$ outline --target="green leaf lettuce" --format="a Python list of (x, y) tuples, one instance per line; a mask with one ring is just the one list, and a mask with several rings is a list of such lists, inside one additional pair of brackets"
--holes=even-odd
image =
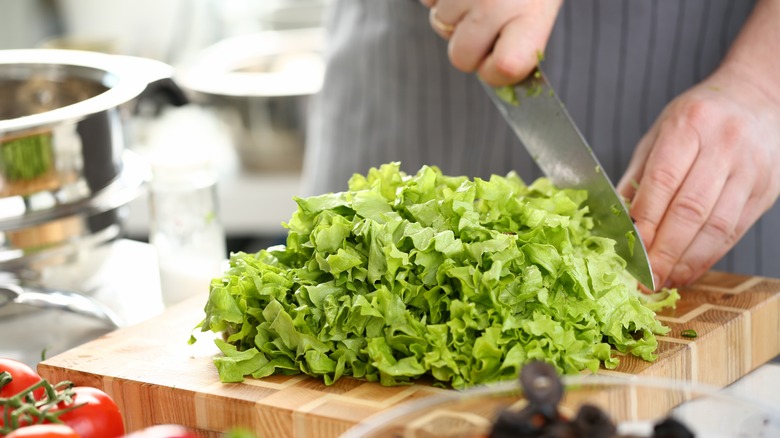
[(404, 384), (426, 375), (457, 388), (516, 377), (522, 364), (535, 359), (548, 361), (564, 374), (617, 366), (614, 350), (654, 361), (657, 344), (655, 336), (669, 331), (656, 320), (654, 310), (673, 305), (679, 297), (673, 290), (646, 297), (637, 292), (637, 283), (625, 272), (625, 262), (614, 251), (614, 241), (591, 235), (592, 221), (584, 204), (586, 191), (560, 190), (542, 178), (527, 186), (515, 173), (487, 180), (445, 176), (435, 167), (424, 167), (415, 175), (405, 175), (394, 162), (352, 177), (347, 192), (295, 199), (299, 207), (288, 222), (287, 244), (251, 254), (231, 254), (229, 270), (213, 281), (201, 329), (224, 333), (217, 344), (224, 355), (213, 358), (223, 382), (241, 381), (244, 377), (303, 373), (323, 379), (327, 385), (346, 375), (390, 385)]

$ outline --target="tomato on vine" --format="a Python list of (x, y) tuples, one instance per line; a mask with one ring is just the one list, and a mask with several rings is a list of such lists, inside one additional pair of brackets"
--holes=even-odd
[[(23, 393), (25, 402), (33, 402), (39, 400), (44, 397), (45, 389), (42, 383), (42, 379), (32, 368), (21, 362), (12, 359), (4, 358), (0, 358), (0, 399), (9, 399)], [(6, 415), (6, 403), (0, 404), (0, 429), (4, 426), (6, 420), (10, 420), (10, 417)], [(36, 385), (40, 386), (31, 392), (27, 391)]]
[[(21, 362), (12, 359), (4, 358), (0, 358), (0, 373), (7, 372), (10, 379), (6, 380), (3, 386), (4, 379), (0, 376), (0, 398), (9, 398), (42, 381), (42, 379), (32, 368)], [(32, 392), (34, 397), (37, 401), (43, 396), (45, 389), (41, 387)]]
[(72, 403), (59, 405), (53, 412), (56, 416), (58, 410), (65, 410), (73, 406), (78, 406), (58, 416), (59, 420), (70, 427), (82, 438), (113, 438), (123, 436), (125, 431), (122, 416), (115, 402), (104, 392), (96, 388), (88, 387), (73, 387)]
[[(28, 366), (12, 359), (0, 359), (0, 437), (45, 437), (114, 438), (123, 436), (125, 431), (122, 416), (116, 404), (106, 393), (96, 388), (86, 387), (74, 387), (73, 383), (66, 381), (53, 385), (39, 376)], [(36, 435), (38, 431), (43, 435)]]

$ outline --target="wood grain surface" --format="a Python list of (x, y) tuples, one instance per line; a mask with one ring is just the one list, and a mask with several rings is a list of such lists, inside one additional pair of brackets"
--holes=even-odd
[[(405, 402), (445, 391), (422, 382), (411, 386), (389, 387), (345, 377), (331, 386), (305, 376), (277, 376), (231, 384), (221, 384), (211, 358), (219, 352), (207, 335), (192, 346), (187, 345), (192, 329), (203, 317), (202, 309), (206, 300), (204, 296), (194, 298), (171, 308), (157, 318), (119, 330), (40, 363), (38, 370), (42, 376), (52, 381), (70, 380), (77, 384), (101, 388), (114, 398), (124, 415), (128, 431), (157, 424), (174, 423), (196, 428), (206, 436), (219, 436), (222, 432), (239, 426), (255, 430), (259, 437), (335, 437), (365, 418)], [(652, 363), (624, 355), (618, 368), (605, 374), (650, 376), (700, 382), (723, 387), (780, 354), (780, 280), (712, 272), (682, 292), (677, 308), (659, 313), (659, 319), (672, 329), (669, 335), (659, 338), (659, 359)], [(643, 409), (641, 397), (623, 401), (634, 409)], [(692, 339), (679, 335), (685, 329), (694, 329), (699, 336)], [(657, 409), (659, 400), (652, 401)]]

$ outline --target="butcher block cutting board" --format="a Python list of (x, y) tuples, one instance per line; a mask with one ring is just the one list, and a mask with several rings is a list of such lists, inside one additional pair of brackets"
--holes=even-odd
[[(101, 388), (114, 398), (124, 416), (129, 431), (157, 424), (176, 423), (200, 430), (206, 436), (220, 436), (221, 432), (238, 427), (254, 429), (260, 437), (335, 437), (371, 415), (384, 411), (404, 402), (448, 391), (422, 383), (409, 386), (389, 387), (344, 377), (330, 387), (312, 378), (301, 376), (248, 379), (242, 383), (222, 384), (210, 359), (219, 352), (209, 337), (204, 336), (193, 346), (187, 344), (193, 327), (203, 318), (204, 296), (194, 298), (171, 308), (157, 318), (119, 330), (40, 363), (38, 369), (41, 375), (52, 381), (70, 380), (77, 384)], [(669, 335), (659, 338), (659, 359), (651, 364), (631, 356), (622, 356), (618, 369), (602, 373), (659, 377), (707, 383), (723, 387), (780, 354), (780, 280), (711, 272), (696, 284), (680, 292), (683, 297), (676, 309), (664, 311), (658, 318), (672, 329)], [(684, 338), (680, 332), (691, 328), (699, 334), (696, 338)]]

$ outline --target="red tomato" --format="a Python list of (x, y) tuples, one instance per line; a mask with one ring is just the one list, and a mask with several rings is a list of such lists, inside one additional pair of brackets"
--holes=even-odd
[[(0, 358), (0, 373), (6, 371), (11, 374), (12, 380), (6, 385), (0, 388), (0, 398), (6, 398), (11, 397), (41, 381), (42, 379), (34, 370), (25, 364), (12, 359), (4, 358)], [(42, 398), (44, 393), (44, 387), (34, 390), (34, 397), (38, 399)]]
[[(115, 402), (104, 392), (96, 388), (88, 387), (74, 387), (73, 405), (82, 405), (58, 417), (60, 420), (71, 428), (82, 438), (112, 438), (124, 436), (124, 426), (122, 416)], [(72, 405), (59, 408), (63, 409)]]
[(157, 425), (132, 433), (125, 438), (200, 438), (200, 437), (185, 427), (177, 425)]
[(40, 424), (20, 428), (6, 436), (6, 438), (80, 438), (72, 428), (62, 424)]
[[(0, 373), (7, 372), (11, 375), (11, 380), (4, 385), (0, 390), (0, 398), (10, 398), (40, 382), (42, 379), (32, 368), (21, 362), (7, 358), (0, 358)], [(42, 387), (37, 389), (33, 392), (33, 396), (37, 401), (44, 397), (45, 389)], [(0, 405), (0, 426), (4, 425), (3, 420), (5, 414), (5, 409)]]

